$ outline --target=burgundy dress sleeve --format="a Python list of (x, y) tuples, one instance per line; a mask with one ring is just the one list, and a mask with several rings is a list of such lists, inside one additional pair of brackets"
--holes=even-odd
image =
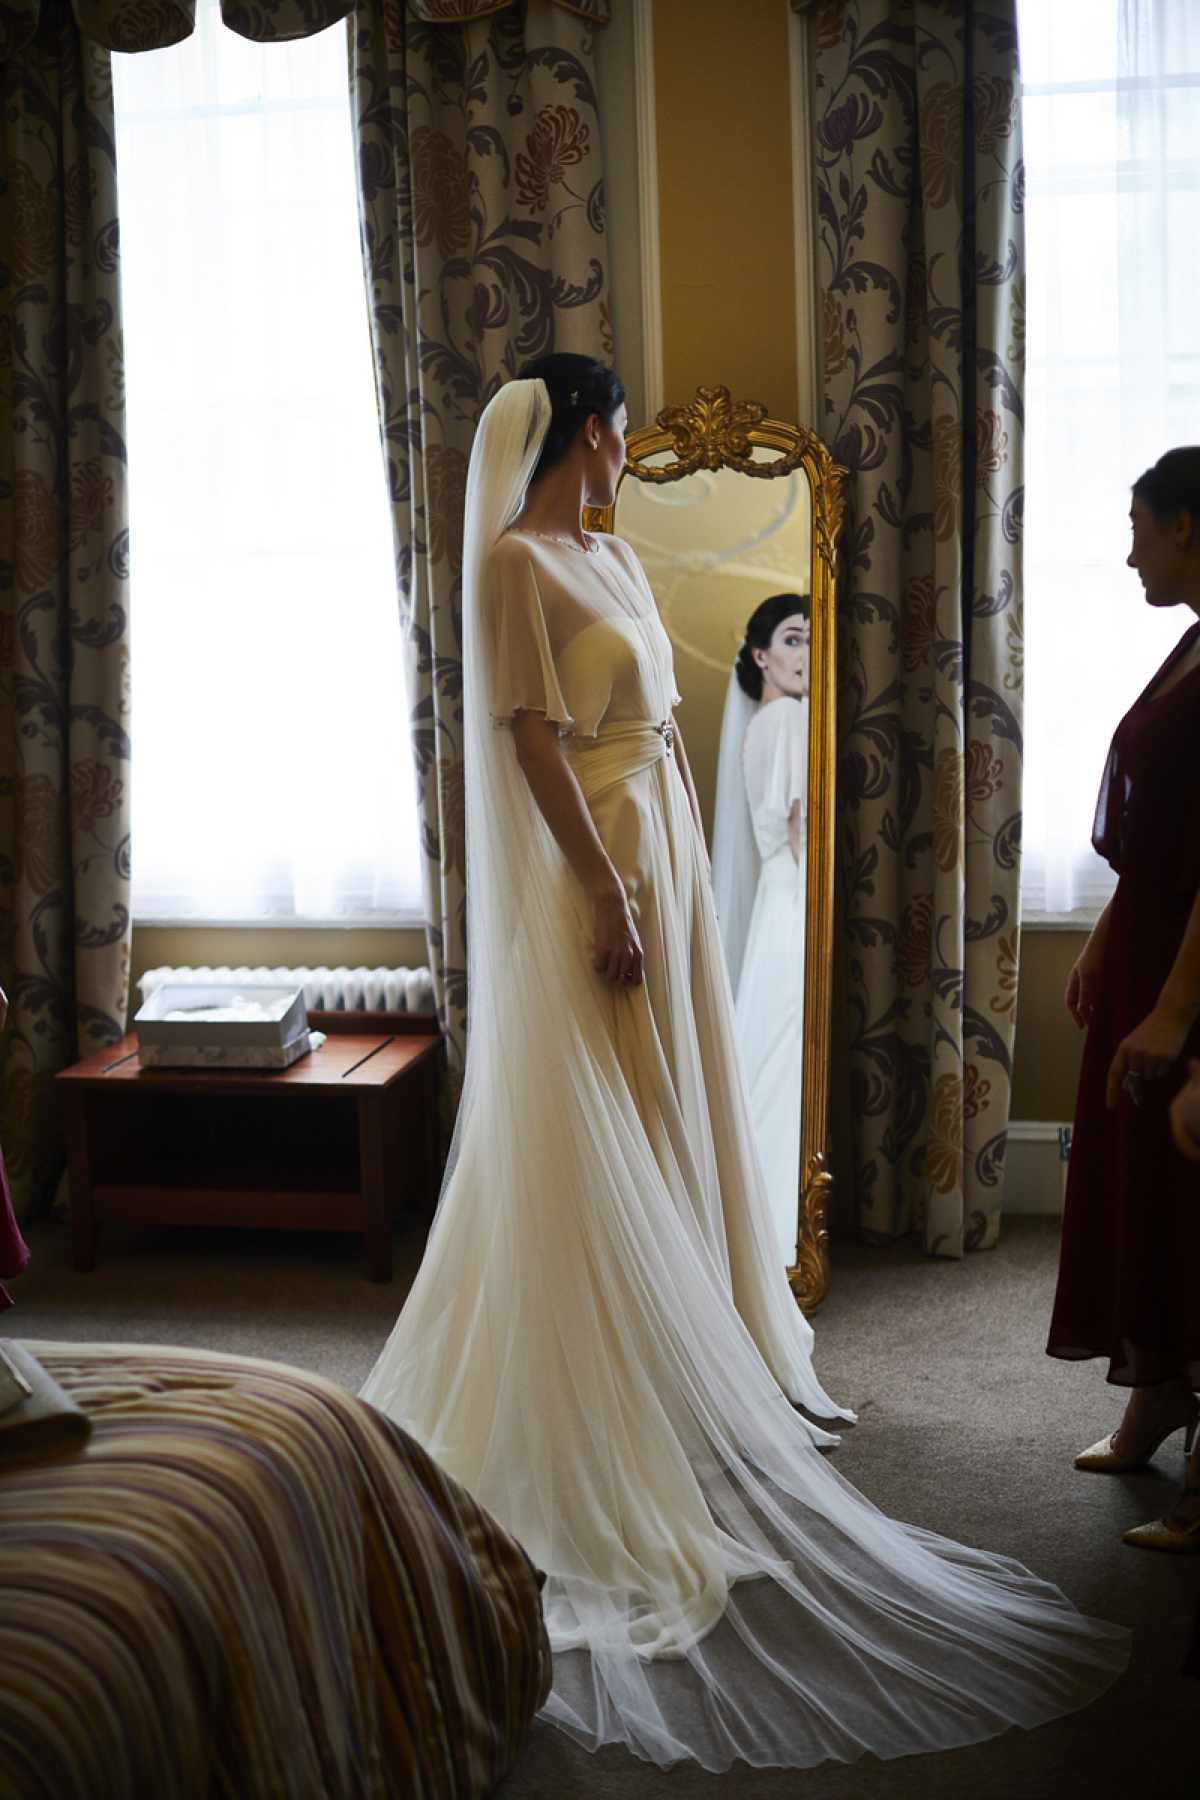
[[(12, 1206), (2, 1154), (0, 1154), (0, 1276), (16, 1276), (24, 1270), (29, 1260), (29, 1252), (19, 1232)], [(14, 1304), (6, 1291), (0, 1284), (0, 1311)]]
[(1155, 882), (1163, 896), (1189, 907), (1200, 884), (1200, 710), (1195, 683), (1190, 674), (1152, 704), (1149, 698), (1172, 665), (1191, 648), (1200, 632), (1200, 622), (1186, 634), (1122, 720), (1113, 736), (1098, 799), (1091, 843), (1119, 875), (1136, 871), (1138, 878)]

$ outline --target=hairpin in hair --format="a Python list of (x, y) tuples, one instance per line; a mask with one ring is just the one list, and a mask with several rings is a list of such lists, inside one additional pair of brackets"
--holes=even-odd
[(570, 396), (570, 402), (573, 407), (579, 404), (579, 397), (578, 390), (573, 390)]

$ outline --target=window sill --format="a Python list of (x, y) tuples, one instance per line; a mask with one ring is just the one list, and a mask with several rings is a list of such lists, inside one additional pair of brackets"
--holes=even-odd
[(329, 918), (318, 916), (297, 916), (239, 918), (223, 916), (217, 917), (190, 915), (134, 915), (132, 923), (134, 929), (186, 931), (195, 930), (242, 930), (272, 932), (295, 930), (300, 931), (425, 930), (426, 920), (422, 913), (410, 910), (366, 912)]
[(1099, 918), (1103, 908), (1099, 906), (1093, 908), (1082, 908), (1070, 913), (1057, 913), (1030, 911), (1023, 914), (1021, 924), (1021, 932), (1077, 932), (1090, 933)]

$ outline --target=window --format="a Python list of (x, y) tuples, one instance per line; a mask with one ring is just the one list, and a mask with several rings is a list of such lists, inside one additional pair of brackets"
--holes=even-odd
[(379, 440), (357, 218), (344, 25), (297, 43), (251, 44), (222, 25), (215, 0), (200, 0), (195, 36), (169, 50), (113, 58), (118, 135), (130, 467), (133, 707), (134, 915), (138, 921), (415, 923), (421, 916), (419, 849), (386, 480)]
[(1028, 283), (1025, 598), (1027, 660), (1024, 909), (1026, 920), (1094, 915), (1112, 891), (1116, 877), (1089, 847), (1093, 812), (1111, 731), (1192, 619), (1177, 609), (1157, 614), (1146, 607), (1137, 578), (1127, 569), (1129, 488), (1138, 475), (1171, 445), (1200, 442), (1200, 70), (1200, 7), (1176, 0), (1019, 0), (1027, 202)]

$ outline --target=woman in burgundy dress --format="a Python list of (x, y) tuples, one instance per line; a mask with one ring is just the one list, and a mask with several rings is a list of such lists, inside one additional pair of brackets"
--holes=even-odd
[[(1194, 1436), (1200, 1385), (1200, 1168), (1181, 1154), (1172, 1139), (1168, 1110), (1186, 1075), (1186, 1059), (1200, 1051), (1200, 622), (1191, 627), (1116, 730), (1101, 788), (1092, 843), (1119, 873), (1118, 887), (1070, 975), (1065, 1004), (1088, 1038), (1080, 1077), (1058, 1287), (1047, 1350), (1062, 1359), (1109, 1357), (1109, 1381), (1132, 1390), (1118, 1429), (1075, 1459), (1079, 1468), (1116, 1473), (1143, 1467), (1165, 1439), (1180, 1429)], [(1200, 616), (1200, 446), (1170, 451), (1133, 486), (1131, 567), (1139, 574), (1151, 607), (1186, 606)], [(1126, 1534), (1127, 1540), (1153, 1548), (1200, 1551), (1200, 1455), (1198, 1449), (1171, 1517)]]

